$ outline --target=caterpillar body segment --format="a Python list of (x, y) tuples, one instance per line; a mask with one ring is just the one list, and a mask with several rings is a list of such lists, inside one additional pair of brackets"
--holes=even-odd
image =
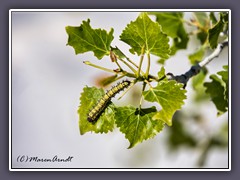
[(128, 87), (131, 83), (129, 80), (125, 80), (120, 83), (119, 83), (115, 86), (114, 86), (109, 90), (104, 95), (97, 103), (88, 114), (87, 120), (90, 122), (96, 122), (100, 116), (108, 106), (111, 102), (111, 98), (115, 96), (118, 93)]

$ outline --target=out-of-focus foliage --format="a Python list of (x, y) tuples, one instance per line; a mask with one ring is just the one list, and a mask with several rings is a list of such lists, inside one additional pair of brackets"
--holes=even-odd
[(215, 74), (210, 76), (211, 82), (205, 82), (204, 85), (206, 88), (206, 93), (209, 94), (218, 111), (218, 115), (219, 115), (227, 111), (228, 109), (228, 70), (228, 66), (224, 66), (224, 71), (221, 71), (216, 74), (219, 74), (223, 78), (221, 79), (216, 75)]

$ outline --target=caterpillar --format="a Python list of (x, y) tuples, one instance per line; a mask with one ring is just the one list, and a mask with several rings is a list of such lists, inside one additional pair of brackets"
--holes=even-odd
[(113, 97), (118, 93), (129, 86), (132, 83), (128, 80), (125, 80), (120, 83), (119, 83), (115, 86), (114, 86), (104, 94), (104, 95), (97, 103), (88, 114), (87, 120), (90, 122), (96, 122), (100, 116), (104, 111), (106, 108), (110, 103), (112, 97)]

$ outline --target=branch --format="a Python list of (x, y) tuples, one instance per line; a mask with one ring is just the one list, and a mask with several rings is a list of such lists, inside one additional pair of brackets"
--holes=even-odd
[(172, 73), (167, 73), (168, 79), (171, 80), (175, 80), (180, 83), (182, 83), (184, 84), (183, 88), (185, 88), (188, 81), (191, 78), (199, 73), (201, 69), (209, 63), (215, 58), (219, 56), (219, 55), (222, 51), (224, 47), (228, 46), (228, 40), (227, 40), (223, 42), (218, 44), (217, 48), (207, 57), (204, 60), (197, 64), (192, 66), (187, 72), (181, 75), (174, 76)]
[(209, 63), (215, 58), (219, 56), (219, 55), (222, 51), (225, 46), (228, 46), (228, 40), (227, 40), (223, 42), (218, 44), (217, 48), (214, 50), (212, 54), (207, 57), (202, 61), (198, 64), (202, 67), (203, 67)]

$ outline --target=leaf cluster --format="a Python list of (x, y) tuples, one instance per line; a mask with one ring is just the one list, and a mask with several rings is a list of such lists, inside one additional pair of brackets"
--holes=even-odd
[[(88, 121), (88, 114), (98, 103), (105, 93), (102, 88), (90, 87), (86, 86), (81, 94), (78, 112), (79, 116), (79, 127), (81, 135), (87, 132), (106, 133), (112, 131), (117, 126), (129, 141), (129, 149), (145, 140), (152, 138), (162, 131), (165, 124), (172, 127), (172, 118), (175, 112), (183, 106), (186, 98), (186, 91), (181, 83), (167, 79), (164, 67), (160, 68), (157, 76), (151, 74), (150, 71), (152, 59), (152, 55), (159, 57), (162, 64), (170, 57), (176, 54), (178, 50), (186, 49), (189, 41), (189, 36), (195, 33), (201, 44), (200, 48), (189, 56), (191, 64), (195, 64), (201, 60), (204, 56), (207, 48), (215, 48), (219, 40), (220, 33), (227, 33), (228, 14), (224, 13), (220, 13), (220, 19), (217, 18), (213, 12), (208, 15), (204, 12), (194, 12), (194, 18), (189, 21), (184, 20), (184, 12), (153, 12), (149, 13), (144, 12), (139, 15), (136, 20), (129, 23), (122, 32), (119, 38), (122, 42), (129, 45), (129, 52), (139, 57), (138, 63), (136, 63), (128, 57), (118, 47), (113, 45), (114, 31), (112, 27), (109, 32), (103, 29), (95, 29), (91, 27), (89, 18), (87, 21), (83, 21), (80, 26), (67, 26), (66, 31), (68, 35), (68, 45), (73, 47), (76, 54), (81, 54), (87, 52), (93, 52), (95, 57), (99, 60), (102, 60), (104, 56), (108, 56), (112, 63), (116, 65), (117, 69), (110, 69), (85, 61), (84, 63), (93, 67), (109, 72), (114, 74), (101, 80), (100, 84), (104, 86), (111, 84), (125, 77), (131, 78), (131, 86), (124, 92), (120, 98), (131, 88), (137, 83), (142, 83), (141, 99), (138, 107), (129, 106), (119, 107), (109, 102), (103, 112), (99, 112), (100, 114), (98, 119), (94, 124)], [(218, 73), (223, 79), (220, 79), (215, 76), (211, 76), (212, 82), (203, 84), (208, 89), (206, 91), (211, 97), (220, 112), (225, 112), (227, 109), (227, 104), (222, 104), (223, 100), (227, 102), (228, 88), (228, 76), (226, 70)], [(199, 84), (203, 83), (206, 75), (207, 70), (200, 73), (194, 84), (195, 89), (204, 89)], [(142, 108), (142, 100), (152, 103), (157, 103), (158, 107), (153, 106), (146, 108)], [(188, 32), (184, 29), (187, 24), (196, 28), (196, 32)], [(148, 14), (156, 16), (156, 22), (151, 19)], [(147, 61), (147, 67), (142, 67), (143, 61)], [(218, 98), (220, 95), (224, 95), (223, 99)], [(212, 90), (217, 86), (219, 90)], [(129, 70), (125, 70), (127, 66)], [(155, 82), (154, 86), (151, 82)]]

